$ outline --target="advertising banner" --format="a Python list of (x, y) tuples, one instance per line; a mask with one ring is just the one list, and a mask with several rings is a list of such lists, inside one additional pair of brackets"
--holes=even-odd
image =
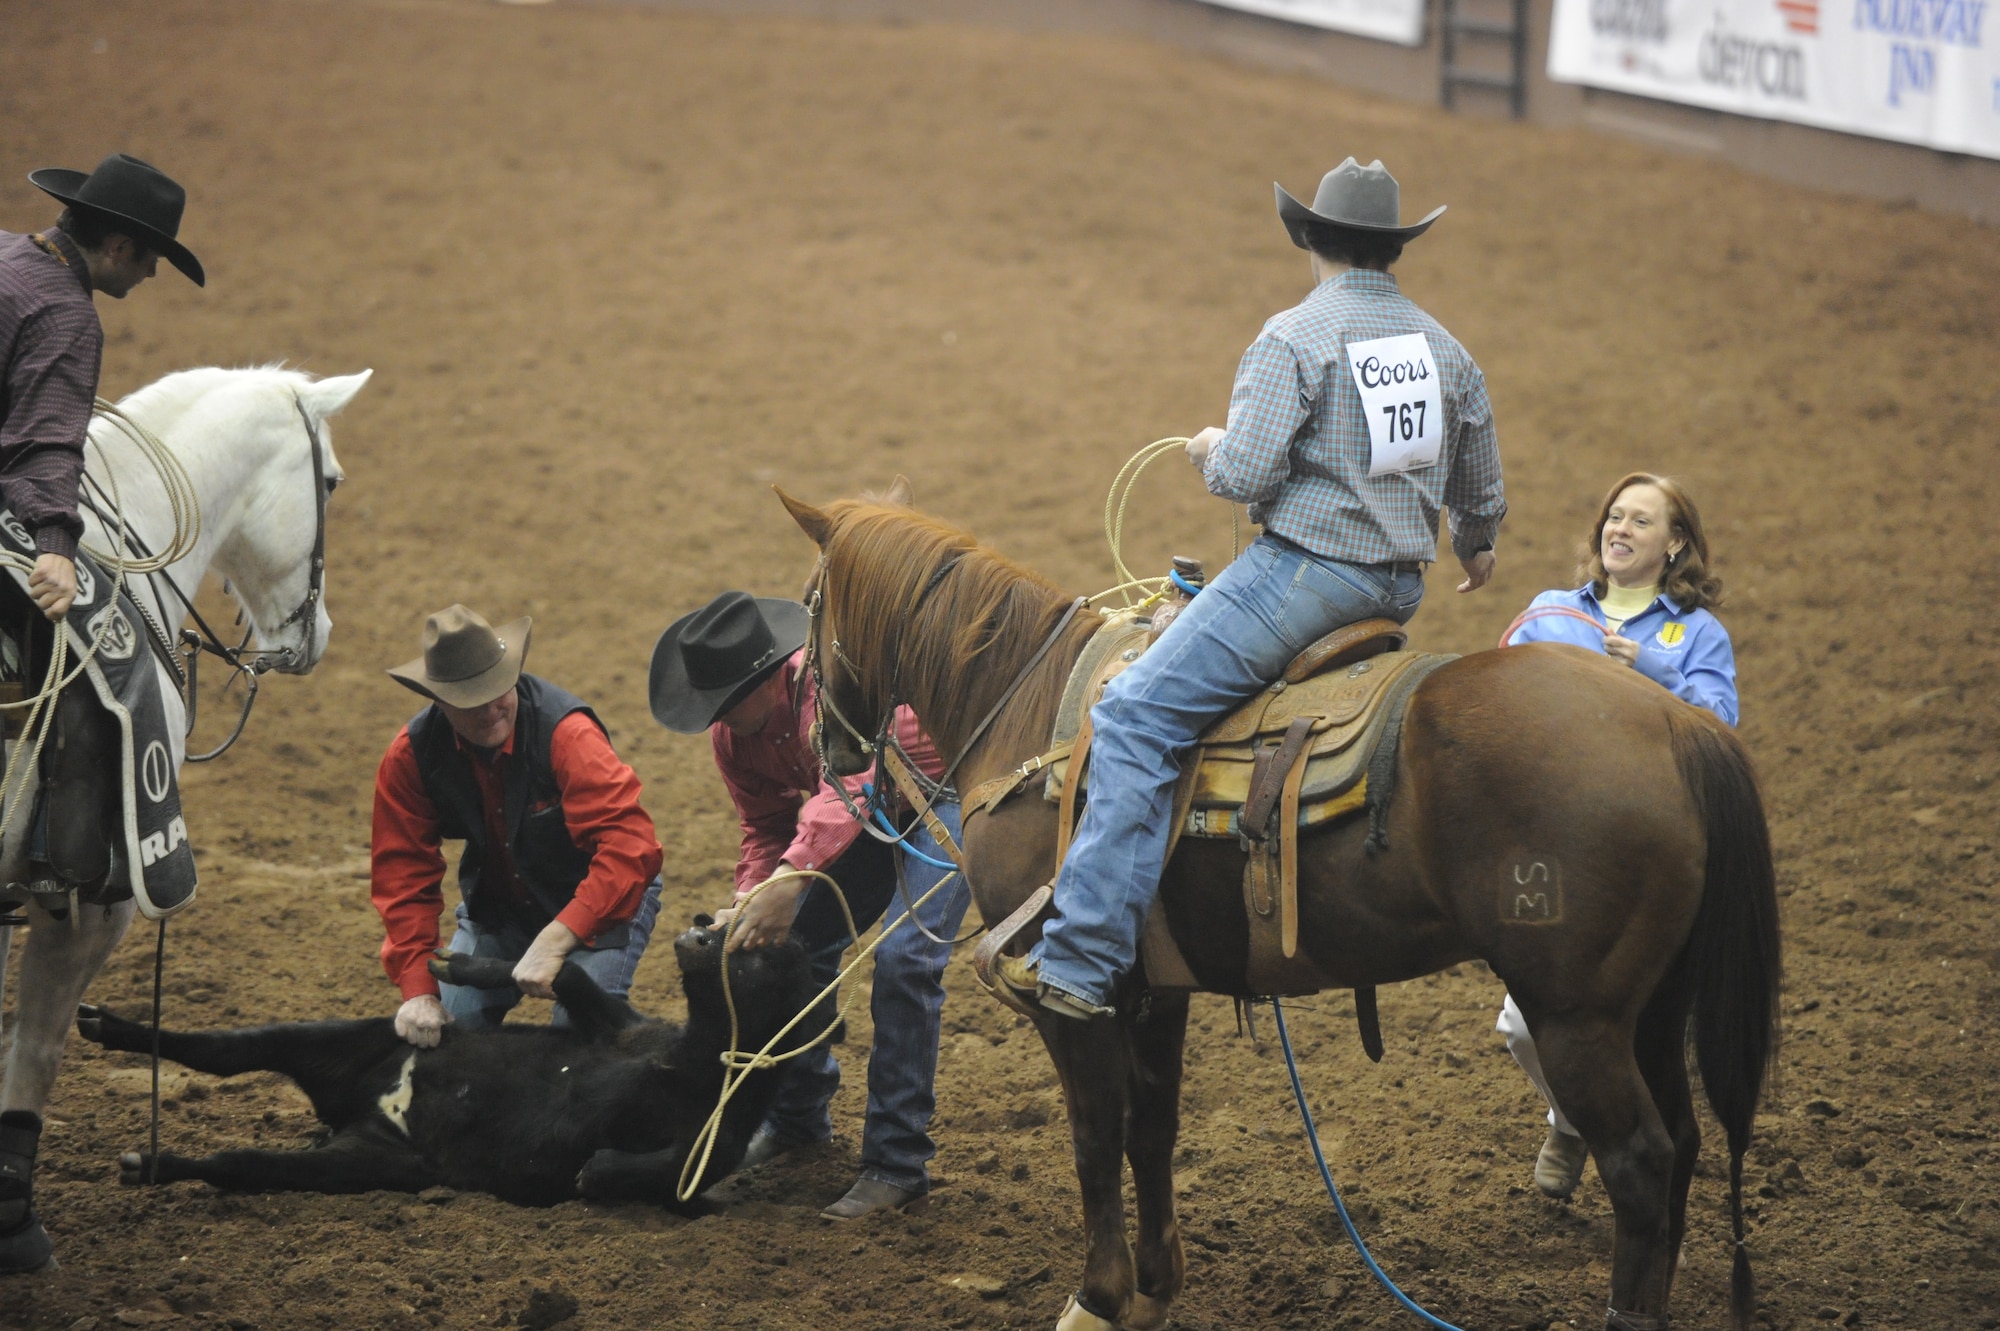
[(2000, 159), (2000, 39), (1991, 11), (2000, 0), (1554, 0), (1548, 70), (1551, 79), (1770, 119), (1782, 120)]
[(1206, 0), (1210, 4), (1287, 20), (1295, 23), (1359, 35), (1413, 47), (1423, 45), (1425, 0)]

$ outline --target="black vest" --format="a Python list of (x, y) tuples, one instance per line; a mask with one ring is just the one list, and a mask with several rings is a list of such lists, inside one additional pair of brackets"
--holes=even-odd
[[(435, 704), (424, 709), (407, 726), (421, 780), (438, 814), (441, 838), (465, 842), (459, 867), (460, 892), (472, 919), (490, 927), (513, 925), (537, 932), (569, 903), (591, 864), (591, 854), (575, 845), (569, 834), (550, 755), (553, 732), (563, 719), (580, 710), (602, 731), (604, 725), (582, 700), (539, 678), (523, 672), (517, 684), (518, 710), (503, 791), (503, 816), (516, 873), (541, 911), (541, 919), (518, 919), (520, 911), (500, 892), (483, 893), (487, 832), (478, 782), (449, 722)], [(591, 939), (598, 947), (623, 946), (624, 925)]]

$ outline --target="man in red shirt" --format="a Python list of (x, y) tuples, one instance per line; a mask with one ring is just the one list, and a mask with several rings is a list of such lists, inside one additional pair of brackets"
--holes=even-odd
[[(495, 630), (482, 616), (457, 603), (426, 620), (423, 657), (387, 672), (400, 683), (433, 700), (395, 737), (378, 770), (373, 819), (371, 897), (385, 924), (382, 964), (405, 998), (396, 1018), (396, 1031), (417, 1047), (435, 1047), (446, 1024), (482, 1029), (499, 1023), (523, 993), (547, 999), (565, 957), (579, 964), (608, 993), (624, 997), (658, 915), (662, 854), (635, 775), (615, 754), (599, 719), (583, 701), (523, 670), (531, 623), (526, 617)], [(437, 983), (425, 965), (438, 945), (444, 839), (464, 840), (452, 952), (513, 960), (516, 989), (484, 990)]]
[[(818, 700), (802, 659), (808, 614), (797, 602), (730, 592), (670, 626), (655, 649), (649, 682), (651, 709), (662, 725), (685, 734), (708, 732), (718, 768), (738, 814), (742, 838), (735, 878), (737, 904), (718, 912), (718, 921), (733, 924), (730, 946), (763, 947), (797, 934), (812, 958), (816, 983), (832, 981), (851, 938), (838, 901), (824, 883), (804, 876), (773, 883), (741, 905), (754, 889), (785, 869), (821, 870), (839, 883), (859, 930), (886, 916), (890, 932), (875, 953), (870, 1009), (875, 1031), (868, 1064), (868, 1097), (857, 1182), (822, 1214), (841, 1220), (920, 1205), (927, 1197), (935, 1076), (944, 992), (941, 978), (971, 896), (957, 876), (916, 908), (915, 921), (901, 918), (951, 869), (946, 853), (920, 824), (894, 847), (863, 833), (834, 786), (825, 780), (809, 738)], [(776, 1104), (751, 1143), (742, 1168), (759, 1164), (792, 1147), (831, 1138), (830, 1103), (840, 1083), (840, 1070), (826, 1045), (786, 1064), (786, 1078)], [(897, 738), (920, 771), (936, 779), (943, 765), (907, 707), (896, 714)], [(933, 806), (954, 837), (959, 829), (956, 795), (946, 794)], [(863, 777), (849, 780), (849, 796), (859, 802)]]

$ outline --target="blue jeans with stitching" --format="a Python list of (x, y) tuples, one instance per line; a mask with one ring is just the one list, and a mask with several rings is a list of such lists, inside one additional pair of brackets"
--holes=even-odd
[(1170, 831), (1174, 789), (1183, 757), (1208, 725), (1279, 677), (1299, 651), (1338, 627), (1377, 615), (1407, 623), (1424, 595), (1423, 574), (1416, 565), (1357, 565), (1323, 558), (1268, 533), (1258, 538), (1182, 611), (1152, 648), (1113, 680), (1091, 712), (1088, 801), (1056, 884), (1054, 900), (1058, 913), (1031, 954), (1043, 983), (1093, 1006), (1109, 1007), (1115, 982), (1135, 964), (1140, 930), (1156, 896)]
[[(580, 967), (607, 993), (622, 999), (629, 994), (633, 976), (651, 937), (660, 908), (662, 880), (657, 877), (649, 885), (621, 946), (594, 950), (578, 947), (566, 959)], [(440, 983), (440, 1002), (458, 1027), (467, 1031), (497, 1027), (523, 996), (513, 987), (490, 990)], [(518, 961), (532, 943), (535, 932), (518, 926), (491, 927), (472, 920), (462, 902), (456, 909), (456, 928), (448, 949), (453, 952)], [(551, 1025), (558, 1027), (568, 1026), (567, 1012), (557, 1003)]]
[[(861, 1174), (916, 1193), (928, 1191), (927, 1163), (937, 1150), (927, 1130), (935, 1108), (934, 1088), (944, 997), (942, 978), (951, 951), (904, 922), (876, 949), (871, 1005), (874, 1034), (868, 1065), (868, 1100), (861, 1152)], [(892, 925), (918, 900), (948, 872), (900, 850), (885, 856), (877, 844), (864, 838), (828, 870), (848, 896), (858, 927), (865, 931), (877, 917)], [(787, 1142), (822, 1141), (832, 1136), (830, 1103), (840, 1083), (840, 1070), (829, 1046), (823, 1045), (790, 1063), (784, 1086), (763, 1128)], [(842, 950), (852, 941), (829, 891), (816, 882), (803, 903), (793, 928), (812, 954), (815, 988), (828, 984), (840, 970)], [(915, 919), (939, 938), (950, 939), (959, 929), (971, 898), (962, 878), (956, 878), (919, 907)], [(911, 851), (948, 863), (949, 857), (924, 827), (918, 825), (906, 841)], [(944, 804), (935, 809), (954, 837), (959, 836), (959, 809)]]

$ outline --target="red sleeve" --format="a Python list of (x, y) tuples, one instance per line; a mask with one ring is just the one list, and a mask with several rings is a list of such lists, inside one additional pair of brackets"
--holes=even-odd
[(791, 843), (798, 820), (802, 797), (796, 788), (756, 769), (738, 754), (734, 737), (727, 727), (718, 723), (709, 730), (716, 766), (738, 814), (741, 837), (735, 884), (739, 896), (771, 876)]
[(630, 920), (637, 912), (647, 888), (660, 871), (663, 855), (652, 820), (639, 803), (641, 785), (632, 769), (617, 756), (605, 734), (588, 715), (576, 711), (559, 722), (551, 737), (551, 763), (561, 794), (565, 823), (573, 842), (592, 856), (588, 872), (556, 919), (586, 942), (605, 930)]
[[(850, 847), (861, 832), (860, 824), (850, 815), (830, 781), (822, 780), (820, 787), (800, 808), (794, 834), (783, 856), (785, 861), (797, 867), (824, 871)], [(863, 798), (862, 790), (869, 776), (864, 773), (845, 779), (849, 795), (858, 806)]]
[(407, 998), (438, 992), (425, 964), (439, 943), (438, 919), (443, 905), (441, 885), (445, 867), (435, 807), (424, 788), (406, 726), (391, 744), (378, 769), (374, 801), (371, 853), (371, 899), (383, 921), (386, 935), (380, 951), (385, 972)]

